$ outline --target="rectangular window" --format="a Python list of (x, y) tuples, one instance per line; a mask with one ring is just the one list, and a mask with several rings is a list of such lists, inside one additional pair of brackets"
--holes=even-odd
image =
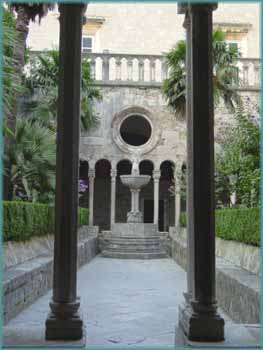
[(229, 48), (232, 49), (236, 49), (237, 51), (238, 47), (238, 43), (230, 42), (229, 43)]
[(85, 52), (89, 53), (92, 52), (93, 46), (93, 37), (87, 36), (83, 36), (82, 39), (82, 51)]

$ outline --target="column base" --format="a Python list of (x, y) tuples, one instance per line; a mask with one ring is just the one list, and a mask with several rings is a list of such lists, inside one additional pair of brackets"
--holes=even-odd
[(211, 314), (199, 313), (194, 313), (191, 306), (187, 302), (179, 307), (179, 326), (188, 339), (192, 341), (209, 342), (217, 342), (224, 341), (224, 320), (219, 314), (215, 313)]
[(83, 322), (79, 314), (78, 310), (79, 306), (79, 302), (67, 303), (62, 303), (50, 302), (51, 313), (47, 316), (46, 325), (45, 340), (79, 340), (83, 338), (84, 332), (84, 327)]
[(83, 338), (84, 334), (83, 326), (83, 322), (79, 315), (75, 315), (75, 316), (68, 319), (60, 319), (56, 318), (56, 316), (52, 314), (50, 314), (47, 319), (46, 322), (46, 326), (45, 339), (48, 340), (79, 340)]
[(140, 211), (136, 212), (133, 212), (131, 211), (127, 213), (127, 223), (142, 223), (143, 221), (143, 217), (141, 212)]

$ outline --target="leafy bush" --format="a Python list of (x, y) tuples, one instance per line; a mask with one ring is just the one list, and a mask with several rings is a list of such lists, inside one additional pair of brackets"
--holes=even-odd
[[(10, 202), (6, 201), (3, 205), (4, 231), (4, 241), (25, 241), (34, 236), (41, 236), (54, 233), (54, 207), (45, 204), (24, 202), (20, 201), (12, 201)], [(79, 208), (78, 217), (78, 221), (80, 226), (88, 224), (88, 209), (83, 208)]]
[(180, 223), (181, 227), (186, 227), (186, 222), (187, 218), (186, 217), (186, 213), (184, 212), (182, 212), (180, 216)]
[[(222, 193), (227, 195), (229, 204), (231, 199), (231, 194), (236, 193), (236, 203), (231, 203), (248, 207), (256, 207), (259, 205), (260, 191), (260, 107), (252, 101), (248, 96), (236, 110), (234, 117), (235, 127), (222, 129), (221, 145), (217, 147), (215, 167), (216, 167), (216, 185), (217, 193), (222, 199)], [(227, 202), (223, 200), (223, 206)]]
[(216, 210), (216, 235), (221, 238), (228, 240), (232, 240), (258, 246), (260, 245), (260, 213), (258, 208), (246, 208), (244, 209), (222, 209)]
[[(215, 211), (216, 232), (216, 236), (226, 240), (231, 240), (240, 242), (256, 246), (260, 246), (260, 213), (259, 208), (232, 209), (226, 208), (224, 209), (219, 209)], [(185, 212), (181, 214), (180, 221), (182, 227), (186, 227), (186, 214)]]

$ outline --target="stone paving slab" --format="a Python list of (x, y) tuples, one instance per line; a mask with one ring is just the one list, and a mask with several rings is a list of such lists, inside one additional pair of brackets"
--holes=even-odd
[(176, 332), (176, 344), (180, 346), (186, 346), (195, 348), (197, 347), (206, 350), (215, 349), (219, 350), (220, 348), (227, 349), (244, 349), (248, 350), (257, 349), (263, 349), (260, 345), (260, 328), (258, 324), (256, 328), (255, 325), (249, 325), (228, 323), (225, 326), (225, 340), (221, 342), (201, 342), (189, 341), (182, 332), (181, 330), (177, 329)]
[[(183, 300), (183, 293), (186, 289), (186, 275), (183, 269), (170, 259), (150, 260), (125, 260), (97, 257), (88, 264), (82, 267), (78, 274), (78, 292), (81, 303), (81, 311), (86, 327), (86, 344), (91, 350), (93, 346), (103, 346), (112, 349), (116, 348), (123, 349), (127, 347), (163, 347), (167, 346), (174, 347), (175, 341), (175, 332), (178, 322), (178, 306)], [(15, 346), (27, 345), (36, 346), (39, 338), (39, 345), (50, 347), (50, 342), (44, 342), (44, 329), (51, 293), (48, 293), (8, 323), (4, 331), (4, 345)], [(76, 342), (70, 345), (74, 348), (82, 345)], [(31, 332), (24, 331), (24, 339), (21, 333), (21, 329), (27, 329)]]
[[(170, 259), (146, 260), (123, 260), (97, 257), (88, 264), (81, 268), (78, 274), (78, 293), (80, 297), (82, 314), (86, 325), (87, 345), (103, 345), (107, 346), (122, 345), (144, 345), (161, 342), (161, 345), (174, 345), (174, 330), (177, 323), (178, 306), (183, 300), (183, 293), (186, 289), (186, 274), (175, 262)], [(48, 293), (7, 324), (7, 328), (16, 329), (25, 325), (29, 328), (44, 327), (48, 309), (51, 293)], [(11, 340), (6, 331), (5, 344), (10, 344)]]

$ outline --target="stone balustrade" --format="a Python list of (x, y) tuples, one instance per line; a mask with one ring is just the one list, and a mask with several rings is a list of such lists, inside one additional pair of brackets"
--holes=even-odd
[[(164, 56), (158, 55), (147, 55), (104, 53), (94, 53), (90, 54), (83, 54), (85, 57), (89, 57), (91, 66), (92, 77), (99, 83), (105, 84), (106, 83), (130, 85), (153, 85), (160, 86), (162, 82), (169, 74), (169, 70), (166, 62)], [(237, 88), (242, 90), (247, 89), (260, 89), (260, 59), (250, 58), (239, 58), (237, 65), (238, 83)]]
[[(110, 82), (132, 84), (142, 84), (147, 83), (151, 85), (157, 84), (160, 85), (163, 80), (168, 76), (168, 68), (163, 56), (157, 55), (141, 55), (127, 54), (93, 53), (88, 55), (90, 59), (92, 77), (97, 81), (104, 82)], [(87, 56), (87, 54), (82, 55)]]
[(256, 88), (260, 89), (261, 84), (260, 79), (260, 59), (250, 58), (240, 58), (238, 61), (237, 65), (239, 78), (239, 87), (243, 89), (250, 88)]
[[(90, 61), (92, 78), (96, 81), (97, 84), (128, 85), (144, 85), (160, 87), (164, 79), (168, 78), (169, 70), (166, 62), (164, 56), (158, 55), (119, 54), (113, 53), (83, 53), (83, 57), (88, 57)], [(261, 85), (260, 78), (260, 68), (261, 60), (257, 58), (240, 58), (237, 63), (237, 70), (238, 82), (236, 86), (238, 90), (260, 90)], [(44, 52), (32, 51), (31, 54), (35, 56)]]

